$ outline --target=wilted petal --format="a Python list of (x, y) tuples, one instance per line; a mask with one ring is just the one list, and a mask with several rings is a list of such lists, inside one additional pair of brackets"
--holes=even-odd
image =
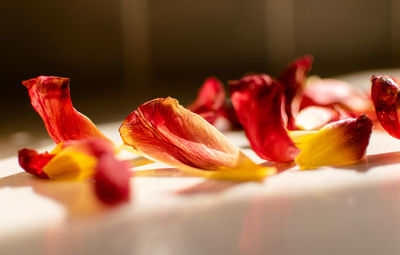
[[(214, 177), (211, 175), (220, 175), (215, 178), (224, 178), (222, 172), (226, 172), (225, 178), (231, 179), (228, 172), (235, 170), (239, 172), (246, 171), (254, 175), (258, 175), (260, 168), (251, 161), (234, 145), (221, 133), (214, 127), (198, 115), (180, 106), (177, 100), (170, 98), (163, 99), (159, 98), (150, 101), (142, 105), (128, 116), (122, 124), (120, 128), (120, 132), (122, 139), (126, 145), (130, 145), (141, 154), (186, 171), (209, 177)], [(208, 174), (203, 170), (215, 171), (219, 171), (222, 173)]]
[(69, 79), (67, 78), (42, 76), (39, 77), (22, 82), (22, 83), (28, 90), (32, 105), (42, 118), (50, 136), (57, 144), (64, 141), (91, 138), (102, 138), (106, 139), (102, 133), (98, 129), (88, 118), (74, 109), (71, 101), (69, 87)]
[(282, 114), (282, 107), (283, 101), (282, 86), (280, 82), (273, 80), (269, 75), (253, 75), (245, 77), (238, 81), (234, 81), (230, 83), (231, 98), (239, 120), (245, 129), (246, 135), (250, 142), (252, 148), (261, 158), (272, 161), (279, 162), (288, 162), (294, 160), (299, 151), (294, 144), (288, 135), (284, 125)]
[(326, 107), (314, 106), (310, 106), (301, 110), (297, 115), (295, 121), (296, 127), (303, 130), (317, 130), (321, 128), (327, 124), (331, 122), (339, 120), (340, 114), (335, 110), (331, 108)]
[(296, 129), (294, 123), (293, 112), (293, 99), (297, 96), (301, 96), (303, 88), (305, 84), (308, 72), (311, 70), (313, 59), (312, 55), (306, 55), (291, 62), (279, 78), (279, 79), (284, 85), (284, 89), (283, 91), (286, 99), (285, 104), (285, 109), (288, 119), (287, 128), (290, 130)]
[(43, 153), (38, 153), (37, 151), (29, 149), (24, 148), (18, 152), (18, 158), (20, 166), (27, 172), (33, 175), (37, 176), (41, 178), (48, 178), (47, 174), (43, 171), (43, 167), (55, 156), (47, 152)]
[(351, 118), (331, 123), (327, 125), (318, 131), (295, 131), (291, 133), (291, 136), (296, 145), (301, 151), (295, 160), (299, 165), (301, 169), (311, 169), (326, 165), (335, 166), (351, 164), (356, 162), (364, 157), (371, 133), (372, 129), (372, 123), (370, 119), (364, 115), (357, 118)]
[(399, 86), (392, 77), (386, 76), (372, 76), (371, 80), (372, 82), (372, 86), (371, 95), (373, 103), (375, 107), (376, 115), (380, 123), (385, 130), (392, 136), (396, 138), (400, 139), (400, 124), (397, 111), (397, 108), (400, 90)]
[(370, 98), (366, 95), (358, 91), (350, 84), (344, 81), (339, 80), (335, 79), (322, 79), (318, 77), (314, 76), (307, 81), (307, 84), (304, 90), (303, 99), (301, 104), (301, 108), (303, 108), (311, 105), (322, 106), (338, 106), (342, 108), (346, 111), (350, 113), (362, 113), (369, 110), (372, 106)]

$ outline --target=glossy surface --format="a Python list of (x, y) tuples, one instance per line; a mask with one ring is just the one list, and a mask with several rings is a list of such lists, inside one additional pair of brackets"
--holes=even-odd
[[(380, 254), (383, 250), (387, 254), (398, 254), (400, 247), (398, 240), (400, 232), (400, 141), (382, 133), (374, 133), (368, 151), (368, 157), (358, 164), (340, 168), (323, 168), (311, 171), (300, 171), (295, 167), (267, 179), (262, 183), (237, 183), (203, 179), (189, 176), (160, 164), (140, 168), (136, 178), (132, 178), (134, 199), (130, 203), (110, 209), (98, 203), (88, 183), (50, 182), (33, 177), (21, 171), (15, 158), (1, 160), (0, 199), (0, 254), (204, 254)], [(229, 139), (242, 146), (247, 144), (242, 133), (229, 133)], [(104, 133), (112, 135), (118, 124), (103, 127)], [(245, 150), (250, 157), (260, 161), (252, 151)], [(164, 168), (158, 171), (144, 170), (149, 168)], [(277, 165), (282, 170), (288, 165)]]

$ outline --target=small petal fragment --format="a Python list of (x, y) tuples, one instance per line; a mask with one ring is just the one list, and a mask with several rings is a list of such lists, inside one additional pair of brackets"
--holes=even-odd
[(308, 72), (311, 70), (313, 59), (312, 55), (306, 55), (291, 62), (279, 78), (279, 79), (284, 85), (284, 90), (283, 92), (285, 96), (285, 109), (288, 119), (287, 127), (290, 131), (296, 129), (294, 124), (293, 109), (293, 99), (297, 96), (301, 96), (303, 88), (305, 84)]
[(250, 142), (252, 148), (261, 158), (272, 161), (279, 162), (292, 162), (299, 152), (298, 150), (288, 135), (284, 125), (282, 114), (283, 95), (281, 82), (273, 80), (269, 75), (251, 75), (243, 77), (240, 81), (234, 81), (230, 83), (231, 98), (237, 115), (239, 120), (245, 129), (246, 135)]
[(385, 130), (392, 136), (400, 140), (400, 124), (398, 116), (397, 107), (399, 103), (399, 99), (400, 87), (395, 81), (392, 77), (386, 76), (372, 76), (371, 80), (372, 84), (371, 96), (374, 104), (377, 117), (380, 123)]
[(85, 116), (74, 109), (71, 101), (69, 87), (69, 78), (42, 76), (22, 82), (22, 83), (28, 90), (32, 105), (42, 118), (50, 136), (57, 144), (64, 141), (91, 138), (98, 138), (107, 139), (93, 123)]
[(49, 178), (47, 174), (43, 171), (43, 167), (55, 156), (47, 152), (39, 154), (37, 151), (24, 148), (18, 152), (18, 158), (20, 166), (27, 172), (38, 177), (47, 179), (48, 178)]
[(311, 169), (326, 165), (337, 166), (355, 163), (364, 157), (371, 133), (372, 129), (372, 121), (364, 115), (357, 118), (351, 118), (331, 123), (327, 125), (318, 131), (297, 131), (291, 132), (291, 136), (296, 145), (301, 151), (295, 160), (301, 169)]
[(119, 161), (111, 154), (104, 154), (99, 157), (97, 164), (95, 178), (95, 190), (97, 195), (102, 202), (109, 204), (113, 204), (129, 200), (130, 196), (130, 187), (129, 185), (131, 173), (129, 163), (124, 161)]
[(140, 153), (145, 156), (168, 164), (184, 171), (188, 171), (195, 174), (213, 178), (213, 175), (219, 174), (207, 174), (204, 170), (220, 172), (218, 178), (224, 178), (222, 172), (226, 173), (225, 178), (232, 179), (229, 175), (230, 171), (235, 170), (252, 173), (259, 176), (259, 167), (244, 155), (240, 152), (239, 148), (227, 140), (225, 136), (201, 117), (179, 105), (177, 100), (170, 98), (159, 98), (150, 101), (142, 105), (128, 116), (122, 124), (120, 128), (121, 137), (125, 144), (131, 146)]

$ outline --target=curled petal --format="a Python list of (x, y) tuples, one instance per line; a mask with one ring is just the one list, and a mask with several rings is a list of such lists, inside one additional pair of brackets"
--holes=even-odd
[(18, 158), (20, 166), (27, 172), (38, 177), (43, 178), (49, 178), (47, 174), (43, 171), (43, 167), (55, 156), (47, 152), (40, 154), (37, 151), (24, 148), (18, 152)]
[(305, 87), (303, 96), (303, 100), (301, 104), (301, 108), (303, 108), (311, 105), (322, 106), (338, 106), (342, 108), (346, 111), (352, 113), (358, 113), (368, 111), (372, 106), (370, 100), (368, 96), (355, 90), (353, 86), (347, 82), (335, 79), (323, 79), (314, 76), (309, 79)]
[(176, 167), (179, 169), (212, 178), (213, 174), (206, 173), (204, 170), (213, 171), (220, 171), (217, 178), (235, 179), (228, 174), (233, 170), (244, 171), (255, 174), (251, 176), (258, 176), (260, 167), (255, 164), (251, 161), (219, 131), (200, 116), (186, 109), (180, 105), (177, 100), (170, 98), (163, 99), (159, 98), (150, 101), (142, 105), (128, 116), (122, 124), (120, 128), (120, 132), (122, 139), (126, 145), (130, 145), (141, 154), (146, 156)]
[(364, 157), (371, 133), (372, 129), (372, 121), (364, 115), (362, 115), (357, 118), (351, 118), (331, 123), (325, 126), (318, 131), (297, 131), (291, 132), (291, 136), (296, 145), (301, 151), (295, 160), (299, 165), (301, 169), (309, 169), (316, 168), (320, 166), (329, 165), (335, 166), (351, 164), (356, 162)]
[(246, 135), (250, 142), (252, 148), (261, 158), (272, 161), (281, 162), (286, 162), (293, 161), (299, 152), (298, 150), (288, 135), (284, 125), (282, 114), (283, 95), (281, 82), (273, 80), (269, 75), (252, 75), (243, 77), (240, 81), (234, 81), (230, 83), (231, 98), (237, 115), (239, 120), (245, 129)]
[(327, 107), (314, 106), (310, 106), (301, 110), (296, 117), (295, 123), (297, 128), (304, 130), (317, 130), (321, 128), (327, 124), (331, 122), (339, 120), (340, 114), (335, 110), (331, 108)]
[(22, 83), (28, 90), (32, 105), (42, 118), (50, 136), (57, 144), (64, 141), (91, 138), (100, 138), (107, 139), (89, 119), (74, 109), (71, 101), (69, 87), (69, 78), (42, 76), (22, 82)]
[(293, 112), (292, 114), (293, 108), (293, 100), (296, 96), (300, 96), (302, 93), (303, 87), (305, 84), (308, 72), (311, 70), (313, 59), (312, 55), (306, 55), (291, 62), (279, 78), (279, 81), (283, 82), (284, 88), (284, 93), (286, 101), (285, 102), (285, 109), (288, 119), (287, 127), (291, 130), (296, 129), (294, 123)]
[(372, 82), (372, 86), (371, 95), (373, 103), (375, 107), (376, 115), (380, 123), (385, 130), (392, 136), (396, 138), (400, 139), (400, 124), (397, 111), (398, 99), (399, 99), (400, 87), (392, 77), (386, 76), (372, 76), (371, 80)]

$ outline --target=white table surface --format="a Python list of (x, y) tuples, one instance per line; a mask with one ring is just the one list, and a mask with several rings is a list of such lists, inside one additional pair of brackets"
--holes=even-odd
[[(105, 254), (183, 254), (367, 254), (400, 254), (400, 142), (384, 133), (373, 132), (366, 159), (355, 165), (337, 168), (325, 167), (311, 171), (301, 171), (295, 166), (267, 179), (262, 183), (251, 182), (239, 183), (211, 180), (189, 176), (161, 164), (150, 165), (136, 170), (161, 169), (148, 177), (131, 177), (133, 199), (128, 203), (112, 208), (102, 206), (93, 195), (91, 183), (43, 181), (23, 172), (18, 165), (16, 157), (0, 159), (0, 254), (72, 254), (76, 255)], [(226, 133), (233, 142), (244, 148), (245, 153), (258, 162), (262, 162), (249, 148), (242, 132)], [(118, 141), (117, 129), (120, 123), (110, 123), (99, 127), (110, 137)], [(40, 150), (53, 147), (46, 141)], [(29, 134), (17, 134), (25, 138), (29, 140)], [(282, 169), (288, 166), (278, 165)]]

